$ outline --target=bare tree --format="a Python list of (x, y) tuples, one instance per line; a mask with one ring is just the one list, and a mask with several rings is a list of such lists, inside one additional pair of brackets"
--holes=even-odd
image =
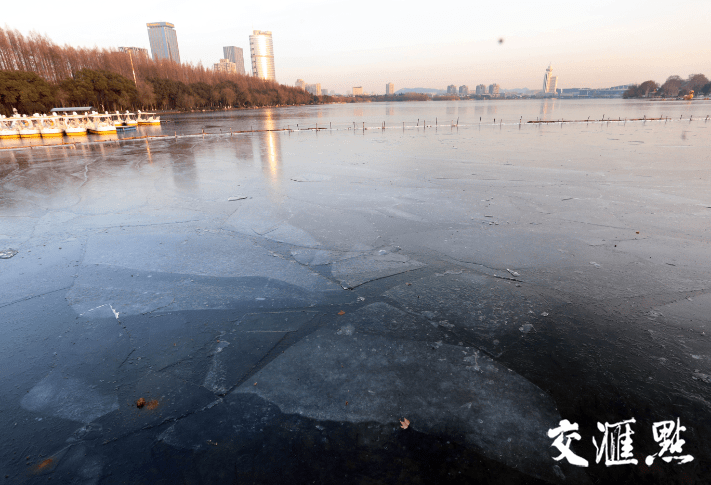
[(686, 95), (691, 91), (699, 92), (703, 87), (709, 83), (709, 81), (705, 75), (701, 74), (691, 74), (682, 86), (682, 89)]
[(664, 84), (661, 86), (661, 90), (664, 95), (669, 96), (678, 96), (683, 83), (683, 81), (681, 77), (677, 75), (673, 75), (668, 77)]
[(639, 95), (643, 97), (648, 97), (650, 93), (658, 91), (659, 84), (652, 80), (649, 80), (644, 82), (640, 85), (638, 89), (639, 91)]

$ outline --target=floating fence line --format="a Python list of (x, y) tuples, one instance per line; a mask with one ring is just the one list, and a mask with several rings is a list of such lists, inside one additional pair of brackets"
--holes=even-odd
[[(577, 120), (530, 120), (523, 123), (522, 119), (504, 122), (501, 118), (493, 118), (491, 123), (480, 118), (479, 123), (471, 124), (459, 124), (459, 119), (440, 122), (436, 117), (434, 123), (421, 119), (388, 124), (384, 121), (378, 124), (363, 122), (348, 122), (323, 124), (318, 123), (305, 125), (297, 124), (293, 127), (289, 125), (283, 128), (265, 129), (235, 130), (215, 132), (207, 132), (203, 129), (200, 133), (168, 134), (161, 134), (124, 137), (99, 138), (89, 139), (82, 141), (57, 142), (45, 144), (18, 145), (0, 146), (0, 150), (21, 150), (60, 147), (76, 148), (77, 145), (89, 145), (118, 143), (126, 141), (143, 140), (190, 138), (210, 136), (228, 136), (263, 133), (290, 133), (294, 132), (351, 131), (355, 133), (363, 133), (375, 130), (414, 130), (435, 128), (435, 130), (448, 128), (452, 130), (459, 127), (466, 128), (477, 126), (509, 126), (527, 124), (543, 125), (556, 124), (620, 123), (656, 121), (673, 122), (685, 121), (682, 114), (678, 119), (669, 117), (645, 118), (622, 118), (614, 119), (610, 118)], [(711, 121), (711, 115), (694, 119), (691, 114), (687, 121)], [(100, 137), (106, 135), (94, 135)]]
[(370, 130), (385, 130), (421, 128), (455, 128), (459, 126), (458, 119), (439, 122), (438, 118), (435, 118), (434, 122), (421, 119), (409, 121), (391, 122), (384, 121), (377, 124), (370, 122), (359, 121), (335, 123), (331, 122), (324, 124), (319, 123), (303, 125), (304, 124), (287, 125), (287, 130), (292, 131), (351, 131), (360, 132)]
[(617, 119), (611, 118), (596, 120), (597, 119), (590, 120), (589, 118), (585, 120), (567, 120), (563, 119), (553, 120), (532, 120), (526, 122), (529, 124), (546, 124), (569, 123), (605, 123), (614, 122), (623, 123), (627, 122), (650, 121), (671, 121), (669, 117), (649, 118), (643, 117), (645, 118), (619, 118)]

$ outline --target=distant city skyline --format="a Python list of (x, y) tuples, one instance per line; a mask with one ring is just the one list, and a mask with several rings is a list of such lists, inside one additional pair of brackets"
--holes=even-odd
[[(339, 93), (349, 93), (354, 83), (361, 84), (365, 92), (384, 92), (384, 83), (392, 82), (399, 87), (429, 87), (442, 89), (451, 84), (474, 86), (485, 80), (497, 80), (503, 89), (526, 88), (540, 91), (542, 72), (551, 61), (559, 78), (558, 88), (588, 87), (602, 88), (652, 79), (661, 83), (670, 75), (686, 76), (699, 72), (711, 77), (711, 46), (708, 41), (708, 20), (711, 16), (711, 1), (686, 1), (682, 8), (669, 8), (667, 1), (602, 1), (572, 6), (568, 1), (548, 0), (545, 9), (534, 8), (528, 1), (501, 1), (494, 10), (478, 10), (476, 15), (451, 15), (452, 7), (465, 12), (473, 7), (465, 2), (450, 4), (445, 9), (435, 5), (425, 9), (403, 9), (399, 3), (362, 0), (354, 10), (352, 2), (305, 0), (297, 3), (275, 0), (268, 3), (225, 4), (217, 17), (211, 8), (195, 8), (194, 2), (157, 0), (152, 2), (127, 0), (106, 19), (96, 9), (76, 8), (68, 12), (65, 5), (54, 1), (36, 0), (32, 7), (42, 12), (40, 16), (28, 15), (27, 6), (13, 2), (3, 6), (3, 23), (25, 34), (35, 31), (59, 43), (82, 47), (116, 48), (120, 46), (149, 47), (145, 24), (158, 19), (172, 22), (179, 34), (181, 61), (212, 67), (225, 44), (248, 47), (249, 35), (257, 28), (274, 32), (277, 81), (290, 85), (296, 78), (315, 79)], [(82, 28), (59, 28), (63, 24)]]

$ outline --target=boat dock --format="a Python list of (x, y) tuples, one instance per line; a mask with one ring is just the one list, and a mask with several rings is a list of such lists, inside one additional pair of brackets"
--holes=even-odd
[(123, 113), (118, 111), (99, 113), (90, 106), (83, 107), (68, 107), (54, 108), (47, 114), (20, 115), (16, 109), (11, 117), (0, 116), (0, 139), (37, 138), (49, 138), (85, 136), (89, 134), (105, 135), (136, 130), (138, 125), (153, 126), (160, 125), (160, 117), (155, 113), (138, 111), (134, 113), (127, 111)]

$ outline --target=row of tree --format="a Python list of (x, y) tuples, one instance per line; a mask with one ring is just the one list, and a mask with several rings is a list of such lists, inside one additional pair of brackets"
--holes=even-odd
[(624, 98), (668, 97), (674, 98), (687, 95), (694, 91), (694, 95), (708, 95), (711, 91), (711, 83), (705, 75), (701, 74), (691, 74), (686, 80), (677, 75), (669, 76), (665, 82), (661, 85), (651, 79), (638, 85), (632, 85), (623, 94)]
[(45, 36), (35, 33), (25, 36), (18, 31), (0, 28), (0, 112), (7, 115), (15, 108), (22, 113), (45, 112), (55, 106), (90, 105), (102, 110), (147, 109), (197, 109), (231, 107), (250, 107), (274, 105), (316, 104), (320, 99), (298, 88), (286, 86), (254, 77), (228, 73), (222, 73), (193, 64), (180, 64), (167, 60), (154, 60), (144, 56), (126, 53), (114, 49), (84, 48), (57, 45)]

